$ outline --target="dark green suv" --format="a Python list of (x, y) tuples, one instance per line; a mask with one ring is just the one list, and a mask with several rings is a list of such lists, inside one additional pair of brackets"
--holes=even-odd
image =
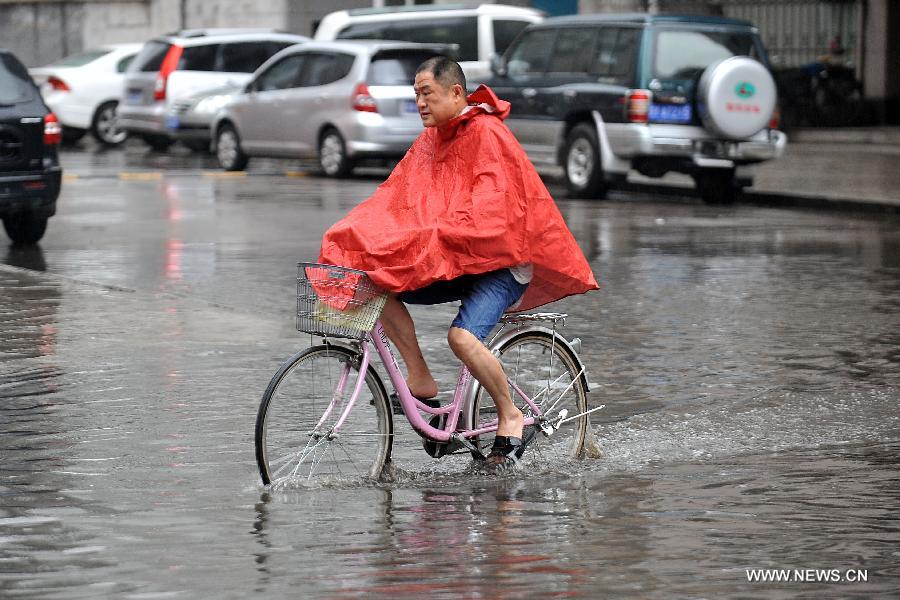
[(787, 137), (775, 128), (776, 94), (765, 50), (757, 30), (748, 22), (724, 18), (638, 15), (582, 15), (549, 19), (528, 27), (492, 66), (494, 75), (488, 83), (500, 97), (511, 101), (512, 110), (507, 123), (535, 164), (558, 164), (564, 168), (570, 194), (576, 197), (603, 197), (608, 182), (625, 178), (631, 169), (658, 178), (671, 171), (692, 175), (705, 202), (731, 203), (742, 187), (753, 184), (749, 166), (782, 155)]
[(55, 116), (44, 103), (39, 92), (22, 63), (10, 52), (0, 49), (0, 215), (7, 233), (14, 243), (33, 244), (40, 240), (44, 233), (49, 217), (55, 214), (62, 173), (56, 150), (61, 139), (62, 128)]

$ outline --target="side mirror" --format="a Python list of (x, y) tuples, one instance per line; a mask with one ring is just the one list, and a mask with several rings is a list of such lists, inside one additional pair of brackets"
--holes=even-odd
[(507, 69), (506, 64), (502, 56), (498, 54), (494, 54), (491, 58), (490, 63), (490, 67), (491, 71), (495, 76), (504, 77), (507, 75)]
[(243, 89), (243, 93), (251, 94), (255, 92), (256, 90), (256, 80), (248, 82)]

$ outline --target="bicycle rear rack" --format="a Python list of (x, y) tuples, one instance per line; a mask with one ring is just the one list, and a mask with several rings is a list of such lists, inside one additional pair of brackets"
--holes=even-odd
[(500, 322), (506, 324), (518, 324), (536, 322), (552, 322), (555, 328), (558, 322), (564, 325), (568, 315), (564, 313), (549, 313), (544, 313), (508, 314), (501, 317)]

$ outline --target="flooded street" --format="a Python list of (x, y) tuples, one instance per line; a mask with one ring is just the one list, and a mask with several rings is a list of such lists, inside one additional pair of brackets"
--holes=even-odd
[[(468, 456), (431, 460), (402, 417), (395, 417), (395, 482), (354, 487), (270, 490), (261, 485), (254, 460), (253, 429), (259, 399), (282, 360), (311, 341), (294, 330), (295, 262), (315, 259), (322, 232), (376, 188), (384, 171), (339, 182), (264, 166), (242, 177), (224, 176), (203, 159), (184, 154), (150, 159), (71, 152), (62, 156), (67, 175), (58, 209), (39, 248), (0, 247), (0, 597), (30, 599), (289, 598), (887, 598), (900, 596), (900, 224), (896, 217), (702, 205), (696, 200), (613, 193), (607, 201), (568, 201), (558, 187), (550, 187), (602, 286), (600, 291), (546, 307), (570, 314), (564, 335), (582, 338), (582, 357), (596, 386), (588, 406), (607, 405), (590, 417), (605, 457), (493, 477), (470, 474)], [(444, 337), (455, 307), (442, 306), (411, 311), (446, 401), (457, 373)], [(752, 570), (790, 569), (791, 581), (749, 581)]]

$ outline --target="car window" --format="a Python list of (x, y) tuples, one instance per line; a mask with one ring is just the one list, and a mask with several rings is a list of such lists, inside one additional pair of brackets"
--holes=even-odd
[(116, 66), (116, 72), (121, 73), (125, 72), (129, 66), (136, 57), (136, 55), (129, 55), (119, 60)]
[(592, 65), (592, 52), (598, 32), (594, 29), (570, 29), (566, 28), (558, 39), (547, 70), (549, 72), (563, 74), (582, 74), (587, 75)]
[(597, 42), (595, 46), (593, 72), (600, 82), (621, 85), (627, 85), (632, 77), (636, 62), (640, 41), (641, 30), (634, 28), (617, 28), (607, 27), (599, 30)]
[(177, 70), (186, 71), (217, 71), (217, 62), (220, 44), (205, 44), (200, 46), (184, 47), (177, 66)]
[(452, 18), (403, 20), (374, 23), (361, 23), (350, 25), (338, 33), (337, 39), (385, 39), (424, 43), (438, 43), (457, 44), (459, 48), (458, 61), (477, 61), (477, 17), (454, 17)]
[(508, 73), (512, 77), (544, 73), (548, 67), (557, 31), (552, 29), (538, 29), (523, 34), (511, 50), (507, 62)]
[(38, 91), (33, 84), (24, 66), (12, 55), (0, 52), (0, 106), (20, 103), (32, 100)]
[(272, 65), (263, 73), (258, 77), (254, 86), (257, 91), (270, 91), (297, 87), (301, 67), (305, 56), (301, 54), (295, 54), (284, 58)]
[(653, 57), (651, 71), (652, 77), (664, 79), (692, 79), (700, 74), (708, 66), (716, 61), (734, 56), (750, 56), (758, 59), (753, 35), (747, 32), (657, 30), (655, 34)]
[(244, 42), (223, 44), (216, 70), (226, 72), (233, 72), (252, 73), (275, 53), (290, 44), (277, 45), (264, 41)]
[(165, 42), (156, 40), (152, 40), (144, 44), (131, 66), (131, 71), (152, 72), (159, 71), (163, 61), (171, 45)]
[(410, 86), (414, 84), (416, 70), (421, 63), (436, 55), (432, 52), (384, 51), (375, 55), (370, 64), (366, 80), (369, 85), (397, 85)]
[(298, 87), (305, 87), (325, 85), (340, 80), (348, 74), (353, 63), (354, 57), (348, 54), (312, 52), (305, 54), (306, 59), (300, 73)]
[(54, 63), (51, 66), (66, 67), (78, 67), (83, 66), (100, 58), (108, 54), (112, 51), (108, 49), (94, 49), (65, 57)]
[(505, 20), (495, 19), (492, 24), (494, 41), (495, 52), (502, 55), (507, 49), (517, 35), (526, 27), (531, 23), (517, 20)]

